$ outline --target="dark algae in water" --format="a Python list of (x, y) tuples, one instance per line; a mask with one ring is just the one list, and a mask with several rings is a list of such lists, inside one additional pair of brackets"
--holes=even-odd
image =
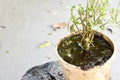
[(95, 35), (93, 42), (93, 45), (95, 46), (91, 46), (89, 50), (90, 51), (82, 50), (80, 46), (81, 46), (80, 42), (81, 36), (80, 34), (75, 34), (77, 35), (73, 35), (70, 37), (66, 37), (62, 40), (58, 46), (58, 52), (61, 57), (67, 62), (74, 65), (79, 66), (82, 68), (80, 69), (87, 70), (92, 67), (104, 64), (112, 55), (113, 54), (113, 50), (111, 46), (106, 40), (99, 36)]

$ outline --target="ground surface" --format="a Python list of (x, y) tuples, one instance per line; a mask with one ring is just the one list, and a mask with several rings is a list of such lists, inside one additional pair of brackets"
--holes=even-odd
[[(26, 71), (35, 66), (43, 64), (47, 62), (54, 61), (58, 60), (55, 54), (54, 45), (59, 39), (68, 33), (66, 29), (67, 28), (60, 29), (56, 31), (55, 31), (50, 27), (52, 24), (64, 22), (67, 23), (69, 15), (68, 14), (69, 10), (65, 8), (74, 4), (83, 3), (84, 0), (68, 0), (70, 1), (64, 0), (0, 0), (0, 80), (21, 80), (22, 76), (26, 73)], [(114, 80), (120, 80), (120, 74), (119, 70), (120, 64), (120, 48), (120, 32), (119, 34), (120, 29), (115, 29), (114, 32), (116, 32), (112, 35), (109, 31), (105, 31), (106, 34), (112, 39), (115, 44), (116, 49), (114, 62), (113, 63), (111, 71), (111, 78)], [(44, 48), (38, 48), (39, 44), (43, 43), (44, 41), (48, 41), (52, 44), (48, 47)], [(116, 6), (117, 0), (114, 0), (114, 4), (112, 4), (112, 6)], [(50, 36), (49, 33), (53, 33)]]

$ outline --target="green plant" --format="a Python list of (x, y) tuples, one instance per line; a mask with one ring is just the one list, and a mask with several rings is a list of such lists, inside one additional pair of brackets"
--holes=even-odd
[(90, 48), (90, 46), (94, 46), (93, 43), (94, 36), (98, 30), (98, 32), (100, 32), (104, 29), (107, 24), (112, 24), (116, 26), (120, 25), (120, 20), (118, 19), (120, 12), (120, 1), (117, 7), (115, 8), (110, 8), (109, 5), (109, 0), (87, 0), (86, 7), (84, 7), (80, 4), (76, 6), (72, 6), (70, 10), (71, 10), (70, 20), (68, 26), (69, 31), (72, 32), (79, 32), (81, 34), (82, 38), (83, 39), (80, 39), (81, 48), (84, 50), (89, 50)]

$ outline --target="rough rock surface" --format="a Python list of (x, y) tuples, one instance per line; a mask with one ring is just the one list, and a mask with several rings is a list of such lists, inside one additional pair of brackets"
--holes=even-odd
[(53, 61), (55, 62), (51, 62), (38, 66), (36, 66), (27, 71), (25, 75), (23, 76), (21, 80), (65, 80), (63, 74), (62, 69), (59, 62), (57, 61)]

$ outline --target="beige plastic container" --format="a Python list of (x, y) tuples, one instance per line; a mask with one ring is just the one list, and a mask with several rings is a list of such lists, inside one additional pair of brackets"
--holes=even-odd
[[(81, 69), (80, 67), (72, 65), (66, 62), (59, 56), (58, 52), (57, 51), (57, 56), (61, 64), (65, 77), (66, 80), (109, 80), (110, 78), (110, 70), (113, 59), (113, 54), (111, 57), (108, 61), (101, 66), (96, 66), (92, 68), (90, 68), (90, 69), (86, 71)], [(97, 35), (101, 36), (110, 43), (113, 48), (114, 51), (114, 46), (112, 42), (108, 37), (101, 33), (97, 33)], [(60, 39), (60, 42), (57, 44), (59, 45), (61, 41)], [(67, 35), (69, 36), (72, 34)], [(113, 53), (114, 55), (114, 52)]]

